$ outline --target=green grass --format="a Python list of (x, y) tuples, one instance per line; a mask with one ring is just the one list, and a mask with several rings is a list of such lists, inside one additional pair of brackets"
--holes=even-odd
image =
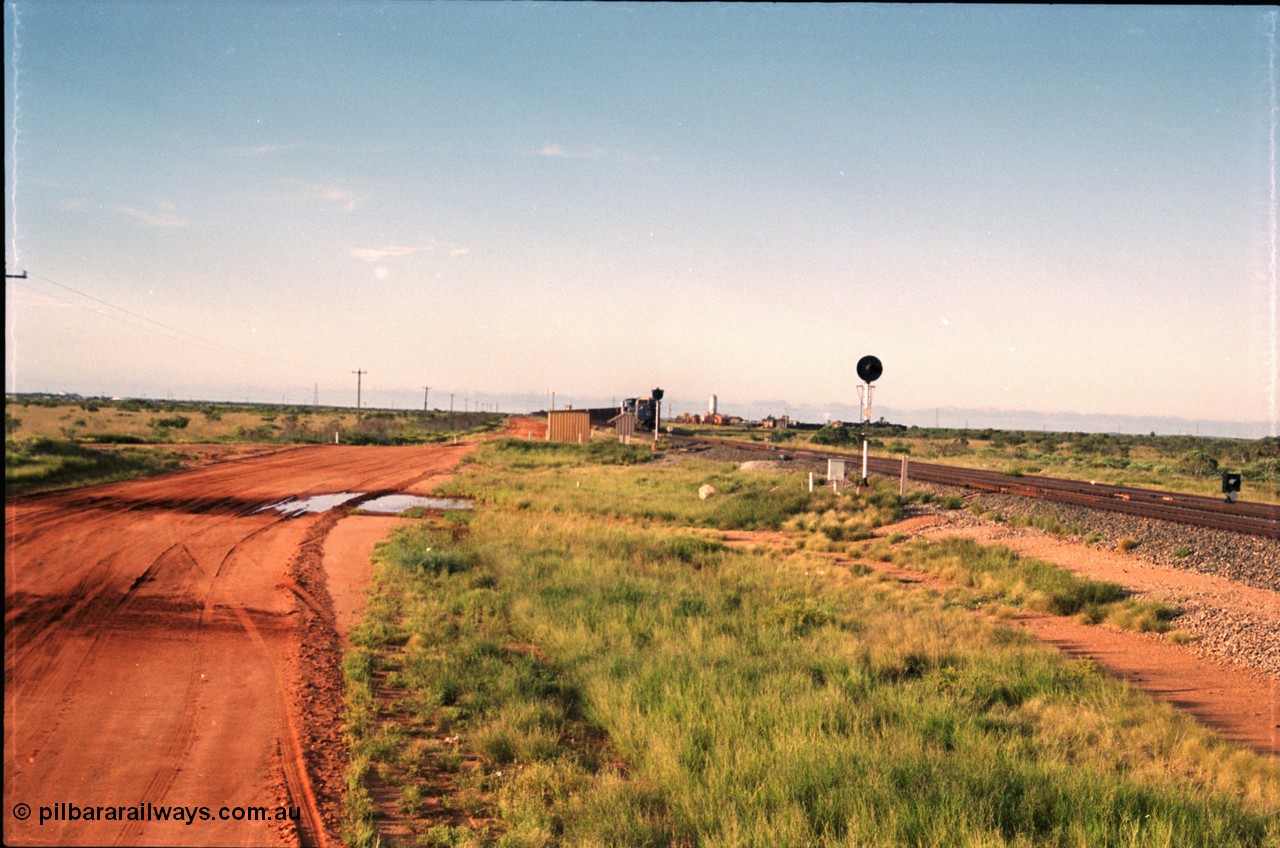
[(77, 486), (84, 486), (130, 479), (175, 469), (180, 466), (180, 458), (168, 453), (135, 449), (95, 449), (71, 442), (41, 437), (27, 440), (7, 440), (5, 459), (6, 481), (5, 490), (6, 496)]
[(1158, 599), (1136, 599), (1128, 596), (1119, 584), (1097, 581), (1079, 576), (1065, 569), (1025, 556), (999, 545), (982, 545), (968, 539), (950, 538), (935, 542), (920, 540), (886, 555), (888, 559), (902, 566), (930, 571), (967, 589), (970, 598), (979, 602), (994, 602), (1018, 608), (1063, 615), (1079, 616), (1085, 623), (1095, 624), (1105, 621), (1120, 628), (1143, 632), (1166, 632), (1178, 613), (1176, 608)]
[[(379, 550), (374, 590), (347, 663), (352, 760), (346, 836), (355, 845), (375, 844), (377, 819), (367, 784), (371, 772), (390, 785), (420, 844), (454, 844), (465, 837), (425, 812), (424, 793), (447, 778), (446, 812), (477, 814), (486, 824), (465, 836), (475, 845), (1084, 845), (1167, 846), (1270, 845), (1280, 840), (1280, 767), (1218, 739), (1181, 714), (1110, 678), (1091, 663), (1070, 660), (926, 592), (915, 592), (810, 552), (759, 552), (727, 548), (716, 540), (716, 522), (786, 523), (836, 510), (848, 516), (892, 507), (776, 497), (791, 481), (704, 464), (595, 466), (585, 449), (540, 451), (487, 446), (450, 489), (484, 504), (467, 518), (401, 530)], [(1112, 590), (1075, 584), (1025, 562), (992, 562), (974, 574), (1022, 576), (1028, 593), (1063, 611), (1114, 602)], [(710, 480), (718, 494), (700, 502), (696, 486)], [(938, 545), (938, 561), (972, 552)], [(732, 509), (713, 503), (722, 493), (741, 502)], [(535, 460), (516, 475), (511, 464)]]
[[(588, 515), (630, 522), (672, 524), (689, 527), (734, 530), (780, 529), (789, 522), (808, 516), (809, 524), (845, 525), (850, 533), (871, 526), (865, 517), (850, 521), (856, 514), (871, 511), (892, 517), (898, 507), (896, 495), (881, 492), (871, 502), (836, 494), (825, 488), (809, 492), (805, 473), (739, 472), (732, 464), (689, 461), (658, 467), (642, 464), (653, 458), (649, 448), (599, 441), (588, 446), (503, 439), (486, 446), (483, 463), (502, 472), (457, 481), (443, 490), (447, 493), (468, 496), (502, 509), (535, 510), (566, 515)], [(697, 492), (702, 484), (712, 484), (716, 493), (703, 501)]]
[(927, 570), (965, 586), (980, 590), (986, 600), (1003, 600), (1035, 610), (1061, 615), (1073, 615), (1091, 607), (1100, 607), (1124, 600), (1124, 592), (1119, 584), (1096, 581), (1080, 577), (1065, 569), (1023, 556), (1001, 546), (985, 546), (969, 539), (947, 538), (937, 542), (918, 540), (897, 552), (893, 558), (897, 564)]
[(1032, 527), (1054, 535), (1067, 536), (1084, 536), (1085, 534), (1079, 526), (1072, 524), (1065, 524), (1052, 516), (1016, 514), (1007, 519), (1009, 524), (1016, 527)]

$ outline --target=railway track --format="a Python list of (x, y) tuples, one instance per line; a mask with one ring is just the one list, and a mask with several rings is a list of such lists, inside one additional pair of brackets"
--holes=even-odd
[[(962, 487), (975, 490), (1037, 498), (1153, 519), (1280, 540), (1280, 506), (1248, 501), (1229, 503), (1222, 499), (1188, 494), (1038, 476), (1012, 476), (999, 472), (911, 461), (908, 466), (908, 478), (917, 481)], [(854, 468), (861, 469), (862, 454), (795, 450), (728, 440), (693, 437), (671, 437), (673, 442), (692, 446), (700, 444), (751, 451), (771, 456), (816, 461), (843, 459)], [(868, 457), (868, 473), (898, 478), (902, 467), (900, 459)]]

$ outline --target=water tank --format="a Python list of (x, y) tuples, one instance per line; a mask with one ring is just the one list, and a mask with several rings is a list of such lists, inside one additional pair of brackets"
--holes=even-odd
[(718, 412), (717, 405), (717, 395), (711, 394), (709, 400), (708, 412), (710, 415), (714, 415)]

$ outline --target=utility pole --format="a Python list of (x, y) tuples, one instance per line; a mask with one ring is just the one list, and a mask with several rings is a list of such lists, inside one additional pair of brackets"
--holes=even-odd
[(424, 386), (424, 405), (423, 409), (425, 414), (428, 410), (429, 386)]
[(455, 396), (452, 392), (450, 395), (450, 414), (452, 415), (454, 412), (454, 398)]
[(361, 399), (362, 379), (362, 375), (369, 372), (362, 370), (357, 370), (352, 372), (352, 373), (357, 375), (358, 380), (357, 387), (357, 417), (359, 418), (361, 414)]

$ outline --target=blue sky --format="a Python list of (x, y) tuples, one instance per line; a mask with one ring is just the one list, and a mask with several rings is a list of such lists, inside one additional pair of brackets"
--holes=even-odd
[(982, 427), (981, 410), (1027, 410), (1051, 427), (1068, 415), (1205, 422), (1205, 429), (1276, 431), (1275, 10), (1261, 8), (509, 3), (5, 3), (6, 270), (30, 275), (6, 286), (6, 389), (353, 405), (358, 368), (367, 404), (402, 407), (455, 403), (524, 411), (556, 402), (592, 406), (663, 385), (675, 411), (702, 411), (713, 392), (726, 412), (850, 418), (857, 403), (855, 361), (867, 353), (884, 361), (876, 409), (907, 423), (932, 424), (946, 408)]

